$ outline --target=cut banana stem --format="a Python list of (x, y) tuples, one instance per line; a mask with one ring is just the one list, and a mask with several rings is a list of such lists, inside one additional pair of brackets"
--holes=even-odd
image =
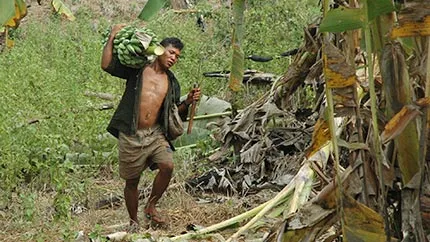
[(155, 45), (150, 45), (145, 51), (145, 53), (151, 55), (155, 55), (159, 56), (163, 54), (164, 52), (164, 48), (163, 46)]

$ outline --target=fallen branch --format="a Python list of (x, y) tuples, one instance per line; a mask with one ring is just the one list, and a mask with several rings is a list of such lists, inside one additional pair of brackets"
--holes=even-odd
[(199, 12), (199, 10), (195, 9), (184, 9), (180, 10), (173, 10), (174, 13), (180, 14), (195, 13)]
[(115, 98), (113, 94), (105, 93), (97, 93), (89, 91), (85, 91), (84, 94), (85, 96), (96, 97), (106, 100), (113, 101)]
[(199, 237), (212, 232), (225, 228), (242, 221), (248, 218), (253, 216), (263, 209), (269, 202), (266, 202), (253, 209), (232, 218), (211, 226), (205, 228), (197, 231), (198, 232), (189, 233), (174, 237), (169, 240), (173, 241), (180, 241)]
[[(241, 228), (226, 241), (227, 242), (236, 241), (238, 237), (252, 226), (259, 220), (267, 213), (278, 204), (287, 196), (291, 194), (294, 190), (300, 187), (303, 188), (305, 182), (303, 182), (304, 178), (308, 178), (313, 176), (313, 172), (306, 163), (300, 170), (297, 174), (289, 184), (271, 200), (269, 202), (259, 213), (244, 226)], [(293, 204), (292, 209), (294, 206), (294, 210), (290, 209), (289, 213), (293, 213), (301, 205)], [(295, 193), (295, 199), (298, 199), (298, 195)]]
[[(306, 199), (299, 199), (301, 191), (305, 186), (302, 184), (309, 184), (309, 181), (313, 179), (313, 172), (308, 165), (304, 165), (302, 168), (287, 186), (272, 199), (251, 210), (232, 218), (219, 223), (197, 231), (197, 232), (190, 233), (178, 236), (171, 238), (171, 241), (177, 241), (190, 239), (202, 236), (209, 233), (228, 227), (232, 225), (240, 222), (253, 216), (255, 217), (239, 230), (231, 237), (226, 241), (234, 241), (241, 234), (252, 226), (273, 208), (278, 205), (284, 203), (287, 198), (292, 194), (295, 189), (299, 188), (295, 196), (294, 195), (295, 200), (300, 200), (299, 203), (304, 203)], [(297, 204), (293, 206), (296, 209), (291, 209), (290, 213), (294, 212), (302, 204)], [(306, 188), (305, 192), (309, 193), (311, 191)]]

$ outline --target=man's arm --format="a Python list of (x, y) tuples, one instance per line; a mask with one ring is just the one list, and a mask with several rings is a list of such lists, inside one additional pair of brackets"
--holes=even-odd
[(178, 105), (178, 111), (180, 115), (184, 122), (186, 120), (188, 113), (188, 107), (195, 101), (197, 102), (200, 98), (200, 88), (193, 88), (188, 94), (186, 99)]
[(124, 24), (118, 24), (113, 26), (109, 36), (107, 42), (104, 47), (103, 50), (102, 54), (101, 67), (103, 70), (107, 71), (112, 61), (113, 57), (113, 42), (115, 35), (126, 25)]
[(134, 74), (137, 69), (134, 69), (123, 65), (119, 62), (118, 58), (114, 56), (113, 51), (114, 44), (113, 43), (115, 36), (125, 25), (126, 24), (118, 24), (113, 26), (111, 32), (105, 45), (102, 52), (101, 64), (101, 68), (105, 71), (114, 76), (117, 77), (124, 79), (128, 79), (128, 77), (132, 74)]

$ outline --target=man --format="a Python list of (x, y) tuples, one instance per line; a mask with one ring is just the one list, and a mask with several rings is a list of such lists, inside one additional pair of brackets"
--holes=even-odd
[(107, 129), (113, 135), (119, 139), (119, 174), (125, 181), (124, 197), (130, 220), (131, 228), (137, 229), (139, 223), (137, 214), (138, 208), (138, 185), (141, 173), (149, 166), (151, 170), (158, 169), (159, 171), (154, 180), (151, 194), (144, 210), (145, 218), (149, 220), (152, 225), (162, 225), (166, 223), (156, 210), (156, 204), (168, 186), (173, 170), (173, 147), (168, 138), (167, 131), (168, 126), (167, 117), (169, 108), (173, 103), (177, 104), (181, 118), (185, 121), (188, 111), (188, 106), (194, 101), (198, 101), (201, 91), (197, 88), (190, 91), (185, 100), (180, 103), (180, 86), (174, 75), (169, 69), (178, 61), (184, 44), (177, 38), (166, 38), (160, 44), (165, 48), (165, 52), (151, 63), (140, 69), (133, 69), (120, 64), (117, 57), (113, 55), (113, 40), (116, 34), (123, 28), (124, 24), (113, 26), (108, 40), (103, 50), (101, 64), (102, 69), (114, 76), (127, 80), (126, 88), (119, 105), (113, 116)]

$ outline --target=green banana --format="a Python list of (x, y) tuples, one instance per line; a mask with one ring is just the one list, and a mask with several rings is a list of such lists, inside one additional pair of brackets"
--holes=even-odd
[(126, 50), (126, 48), (124, 44), (123, 43), (119, 43), (121, 44), (118, 44), (118, 48), (124, 50)]
[(126, 45), (126, 46), (129, 52), (135, 55), (137, 54), (134, 48), (131, 44), (130, 44)]
[(142, 54), (143, 50), (138, 46), (137, 45), (133, 45), (133, 47), (136, 53), (138, 54)]
[[(117, 56), (119, 60), (123, 65), (133, 68), (140, 68), (144, 66), (148, 61), (148, 56), (156, 54), (153, 49), (159, 45), (157, 36), (152, 30), (145, 28), (138, 28), (132, 25), (128, 25), (121, 29), (115, 36), (113, 42), (113, 54)], [(146, 51), (136, 34), (138, 33), (145, 33), (151, 37), (150, 46)], [(105, 45), (109, 38), (110, 32), (110, 28), (102, 33), (102, 44)]]
[(138, 39), (134, 36), (133, 38), (132, 36), (132, 39), (130, 41), (131, 44), (137, 44), (137, 45), (141, 44), (140, 40)]

